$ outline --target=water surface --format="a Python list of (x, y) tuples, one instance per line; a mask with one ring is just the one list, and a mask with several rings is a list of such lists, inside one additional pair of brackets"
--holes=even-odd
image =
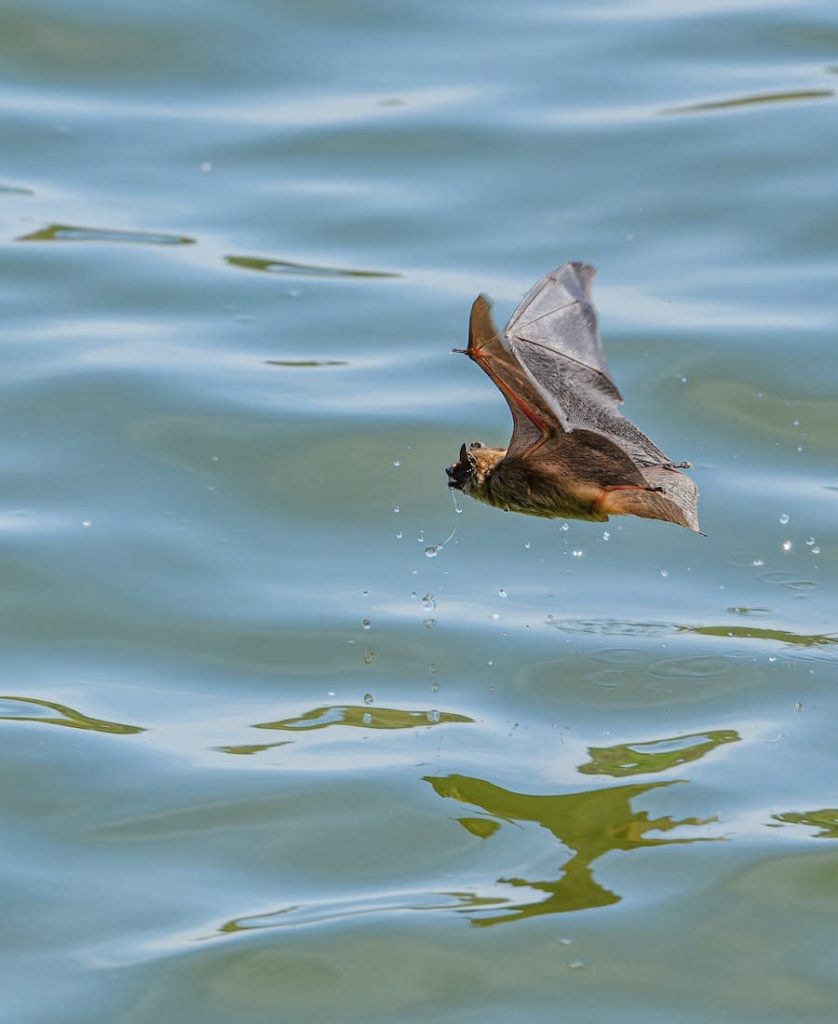
[[(838, 794), (833, 722), (838, 711), (838, 504), (834, 125), (838, 26), (829, 3), (386, 4), (155, 2), (142, 6), (11, 0), (0, 13), (2, 322), (0, 564), (3, 610), (4, 1003), (15, 1022), (412, 1021), (831, 1021), (834, 1016)], [(674, 458), (694, 461), (705, 539), (657, 522), (553, 523), (450, 502), (443, 471), (463, 441), (506, 442), (509, 413), (489, 381), (451, 348), (464, 344), (470, 301), (484, 290), (502, 322), (534, 279), (569, 258), (597, 264), (595, 294), (611, 369), (633, 418)]]

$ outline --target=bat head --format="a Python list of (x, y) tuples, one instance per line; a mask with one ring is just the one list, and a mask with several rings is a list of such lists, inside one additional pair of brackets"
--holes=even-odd
[[(446, 471), (448, 478), (448, 486), (459, 490), (468, 493), (474, 480), (477, 464), (477, 460), (472, 451), (468, 450), (466, 444), (462, 443), (459, 454), (459, 461), (447, 467)], [(471, 449), (483, 447), (478, 441), (470, 445)]]

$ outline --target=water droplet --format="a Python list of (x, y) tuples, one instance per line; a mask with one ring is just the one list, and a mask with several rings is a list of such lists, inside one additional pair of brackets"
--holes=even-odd
[(363, 724), (368, 726), (372, 724), (373, 719), (371, 713), (365, 711), (362, 716), (362, 720)]
[(568, 963), (568, 968), (571, 970), (579, 970), (585, 968), (585, 963), (580, 960), (575, 960)]
[(434, 723), (438, 723), (440, 720), (440, 713), (437, 709), (432, 709), (427, 712), (427, 721)]
[(799, 427), (800, 425), (800, 421), (799, 419), (795, 419), (792, 425), (796, 427)]
[(809, 547), (810, 547), (814, 546), (816, 542), (814, 537), (810, 537), (806, 539), (805, 544)]
[(559, 939), (559, 943), (567, 946), (572, 944), (572, 940), (571, 939), (566, 937), (563, 937)]
[(89, 528), (93, 526), (92, 521), (88, 520), (84, 520), (81, 524), (84, 528)]
[(336, 695), (335, 691), (328, 691), (326, 695), (332, 698), (336, 696)]
[(403, 537), (403, 532), (401, 531), (397, 531), (395, 535), (396, 539), (402, 539)]
[(498, 596), (503, 599), (507, 598), (507, 592), (502, 588), (501, 587), (498, 591)]
[(800, 702), (796, 702), (795, 705), (795, 710), (799, 712), (803, 710), (804, 705)]
[(441, 548), (441, 545), (431, 545), (426, 547), (424, 553), (427, 558), (433, 558), (437, 556)]
[(782, 549), (784, 552), (788, 552), (792, 550), (793, 545), (791, 540), (785, 540), (782, 544)]
[(602, 538), (602, 540), (606, 542), (610, 540), (610, 535), (609, 531), (605, 530), (607, 531), (603, 531)]
[(431, 690), (435, 693), (439, 692), (439, 683), (435, 681), (433, 681), (431, 686)]
[(400, 467), (401, 463), (400, 459), (396, 459), (393, 461), (393, 465), (396, 469)]
[(217, 455), (212, 455), (211, 457), (211, 461), (216, 462), (218, 462), (220, 457)]
[(661, 569), (659, 574), (663, 577), (667, 577), (668, 575), (668, 570), (666, 569)]
[(361, 624), (363, 629), (368, 631), (371, 627), (371, 621), (368, 619), (363, 619)]
[(757, 566), (757, 567), (765, 565), (764, 560), (760, 559), (755, 559), (752, 563), (753, 566)]
[(497, 620), (501, 619), (499, 613), (494, 612), (496, 613), (491, 613), (491, 616), (490, 616), (492, 620)]
[(372, 649), (367, 648), (364, 652), (363, 659), (365, 664), (371, 664), (375, 661), (376, 657), (376, 652)]
[(424, 619), (422, 625), (427, 629), (432, 629), (436, 624), (436, 620), (432, 618)]
[(565, 532), (569, 530), (569, 525), (567, 522), (563, 522), (565, 523), (562, 523), (560, 529)]
[(363, 700), (366, 705), (371, 705), (374, 701), (374, 696), (368, 692), (364, 694)]
[(400, 512), (400, 508), (397, 504), (396, 506), (394, 506), (393, 511), (394, 513), (398, 513)]
[(683, 376), (680, 378), (682, 383), (686, 383), (688, 382), (688, 378), (685, 376)]
[(777, 660), (776, 656), (769, 656), (768, 659), (769, 663), (773, 663), (777, 661)]
[(487, 664), (490, 668), (491, 667), (495, 664), (494, 663), (493, 659), (489, 659), (488, 661), (487, 659)]
[(200, 164), (200, 171), (203, 173), (208, 173), (212, 171), (213, 167), (212, 163), (205, 161)]
[(529, 549), (531, 548), (531, 544), (529, 541), (525, 541), (524, 546), (525, 549)]
[(583, 557), (583, 550), (581, 549), (574, 549), (572, 552), (572, 556), (578, 558), (579, 558)]
[(361, 595), (365, 597), (368, 596), (369, 592), (368, 590), (363, 590)]
[(815, 545), (811, 547), (811, 553), (815, 555), (820, 554), (821, 550), (819, 546)]
[(779, 520), (780, 524), (784, 525), (788, 523), (790, 518), (788, 514), (784, 513), (779, 516)]
[(433, 594), (429, 592), (424, 595), (421, 601), (422, 607), (429, 611), (434, 610), (436, 606), (436, 602)]
[(429, 671), (433, 674), (434, 674), (438, 671), (437, 666), (435, 663), (430, 663), (429, 666)]

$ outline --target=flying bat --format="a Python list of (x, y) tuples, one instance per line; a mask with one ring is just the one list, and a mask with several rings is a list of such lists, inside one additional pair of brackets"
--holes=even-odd
[(487, 373), (507, 400), (513, 419), (513, 433), (507, 449), (487, 447), (478, 442), (460, 446), (459, 461), (447, 467), (448, 485), (497, 508), (550, 518), (573, 518), (604, 523), (612, 515), (632, 515), (671, 522), (698, 532), (697, 506), (698, 488), (680, 469), (690, 467), (689, 462), (674, 463), (617, 408), (623, 399), (608, 370), (591, 295), (591, 285), (597, 269), (587, 263), (567, 262), (537, 282), (519, 304), (501, 335), (493, 323), (487, 298), (480, 294), (471, 310), (468, 348), (463, 351)]

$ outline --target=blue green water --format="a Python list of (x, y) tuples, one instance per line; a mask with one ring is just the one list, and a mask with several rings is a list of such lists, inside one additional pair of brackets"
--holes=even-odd
[[(834, 1020), (838, 910), (838, 591), (836, 78), (838, 23), (833, 3), (815, 2), (332, 3), (8, 0), (0, 10), (0, 245), (0, 421), (2, 636), (3, 1004), (14, 1024), (281, 1022), (773, 1022)], [(595, 296), (611, 370), (626, 399), (625, 411), (673, 458), (693, 460), (706, 539), (657, 522), (549, 523), (450, 499), (443, 472), (463, 441), (506, 442), (509, 412), (489, 380), (460, 355), (472, 298), (488, 292), (501, 323), (537, 277), (569, 258), (597, 264)]]

